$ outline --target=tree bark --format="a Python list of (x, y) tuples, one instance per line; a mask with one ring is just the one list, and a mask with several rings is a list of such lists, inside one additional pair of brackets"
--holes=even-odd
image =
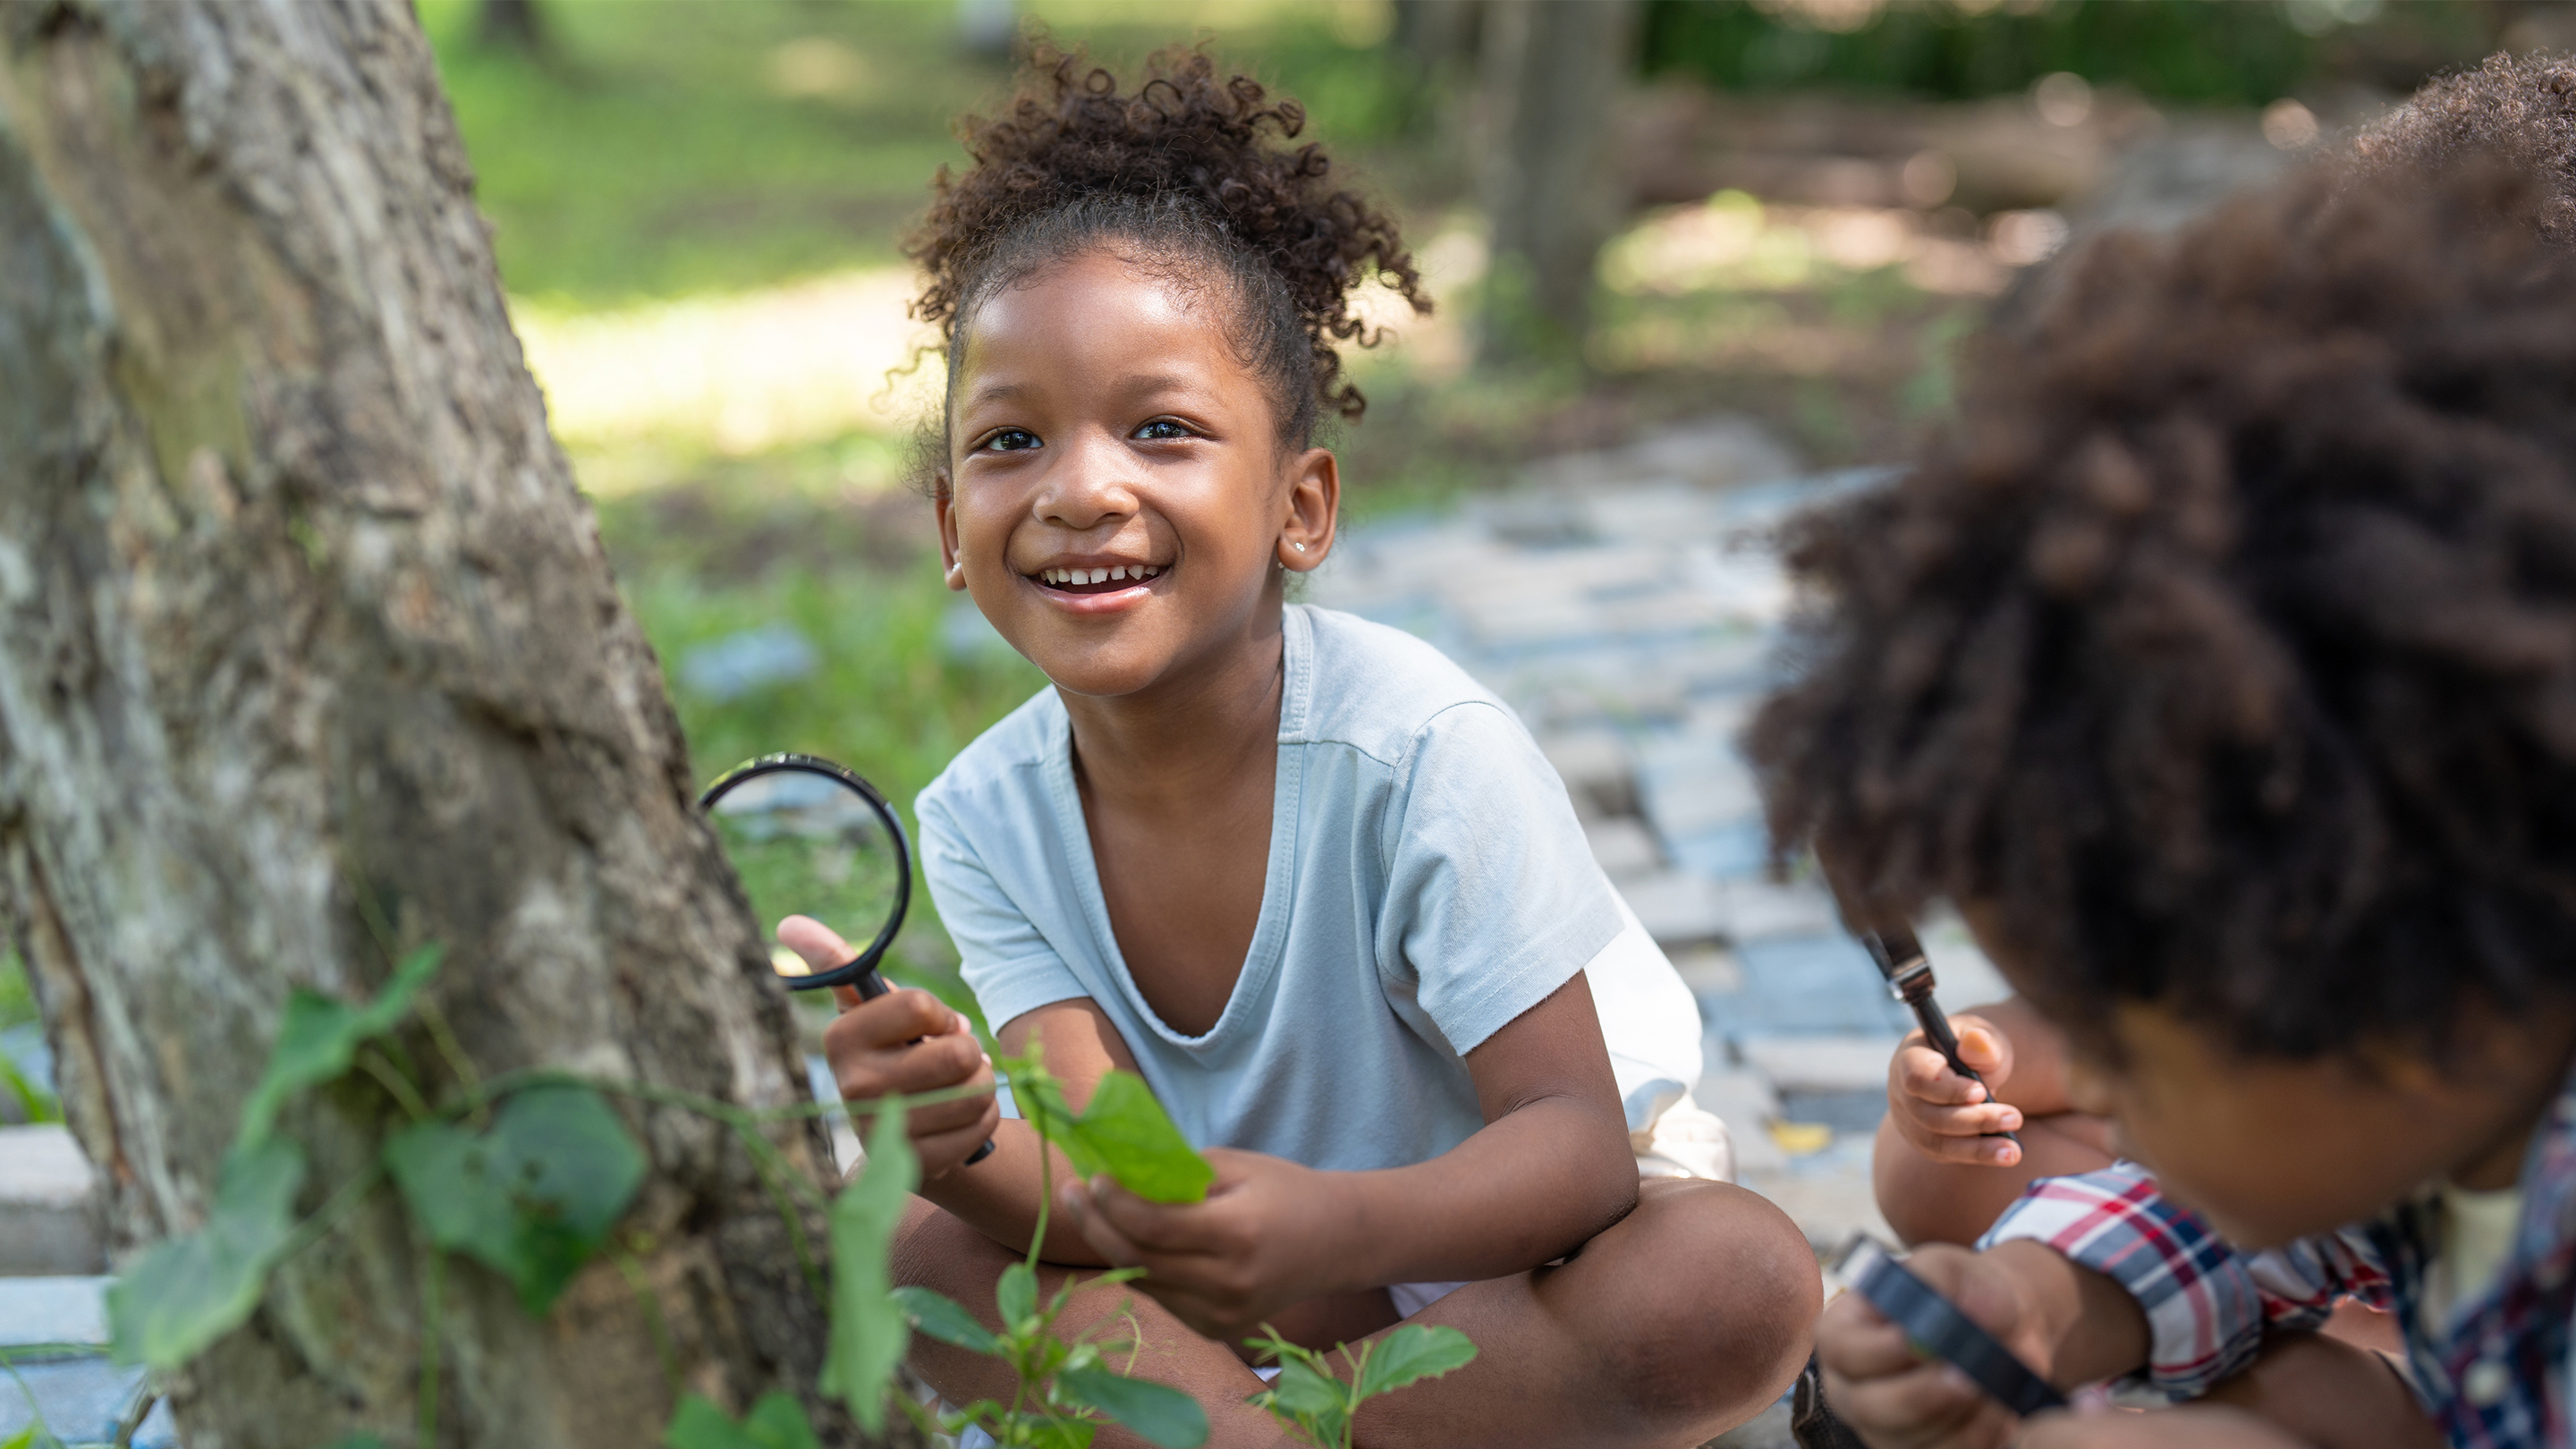
[(1486, 145), (1480, 189), (1490, 228), (1490, 267), (1479, 331), (1479, 362), (1507, 365), (1579, 354), (1589, 323), (1596, 257), (1623, 204), (1612, 155), (1615, 108), (1635, 63), (1640, 8), (1635, 0), (1491, 0), (1481, 18), (1481, 97)]
[[(788, 1016), (738, 886), (694, 809), (684, 746), (653, 656), (625, 607), (509, 326), (462, 146), (413, 16), (402, 0), (46, 3), (0, 5), (0, 900), (37, 987), (71, 1125), (110, 1185), (115, 1236), (128, 1247), (201, 1224), (218, 1165), (295, 985), (357, 1001), (383, 981), (392, 950), (436, 940), (448, 954), (429, 995), (480, 1074), (543, 1065), (761, 1106), (804, 1098)], [(435, 1340), (424, 1336), (421, 1242), (386, 1189), (278, 1271), (253, 1318), (167, 1386), (192, 1446), (321, 1446), (356, 1428), (415, 1445), (422, 1351), (438, 1349), (437, 1442), (523, 1446), (654, 1446), (682, 1389), (738, 1407), (781, 1385), (812, 1399), (823, 1313), (744, 1151), (701, 1116), (628, 1104), (652, 1172), (618, 1236), (643, 1295), (608, 1261), (591, 1264), (544, 1323), (527, 1319), (498, 1277), (451, 1259)], [(400, 1115), (382, 1090), (354, 1078), (290, 1110), (284, 1124), (312, 1155), (301, 1213), (362, 1171)], [(819, 1181), (828, 1159), (813, 1131), (780, 1129), (777, 1144)], [(416, 1025), (400, 1043), (435, 1086), (456, 1080)]]

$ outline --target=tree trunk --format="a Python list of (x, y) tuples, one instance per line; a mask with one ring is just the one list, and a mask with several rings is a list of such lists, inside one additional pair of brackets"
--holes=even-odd
[[(116, 1238), (127, 1247), (196, 1227), (292, 986), (358, 1001), (385, 978), (389, 950), (441, 941), (448, 956), (429, 995), (479, 1073), (543, 1065), (761, 1106), (803, 1099), (789, 1020), (738, 887), (694, 809), (684, 747), (652, 654), (625, 608), (509, 327), (461, 143), (410, 9), (400, 0), (305, 0), (271, 5), (44, 0), (0, 6), (0, 897), (41, 999), (70, 1123), (109, 1184)], [(255, 1316), (167, 1385), (184, 1436), (195, 1447), (323, 1445), (356, 1428), (415, 1445), (422, 1351), (438, 1351), (437, 1443), (655, 1446), (680, 1390), (736, 1407), (780, 1385), (811, 1399), (823, 1316), (745, 1152), (701, 1116), (628, 1106), (652, 1169), (618, 1236), (631, 1274), (595, 1261), (542, 1323), (525, 1317), (499, 1277), (451, 1259), (435, 1339), (423, 1331), (423, 1245), (386, 1189), (277, 1271)], [(376, 1086), (354, 1078), (291, 1109), (283, 1122), (312, 1157), (299, 1214), (362, 1172), (400, 1113)], [(399, 1041), (435, 1087), (457, 1080), (417, 1026)], [(819, 1137), (782, 1128), (775, 1139), (802, 1172), (822, 1172)]]
[(1637, 0), (1492, 0), (1483, 13), (1480, 67), (1486, 150), (1479, 189), (1489, 219), (1491, 260), (1479, 335), (1479, 361), (1491, 366), (1579, 355), (1589, 324), (1596, 254), (1616, 222), (1622, 202), (1611, 151), (1615, 107), (1634, 65), (1639, 33)]

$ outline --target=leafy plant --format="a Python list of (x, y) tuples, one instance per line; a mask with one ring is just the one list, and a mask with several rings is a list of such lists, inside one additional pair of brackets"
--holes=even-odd
[(543, 1316), (581, 1267), (597, 1252), (643, 1180), (647, 1162), (604, 1097), (588, 1087), (550, 1084), (511, 1095), (486, 1133), (472, 1134), (446, 1121), (421, 1121), (386, 1141), (383, 1158), (412, 1214), (438, 1248), (471, 1255), (510, 1280), (530, 1316)]
[[(1002, 1361), (1018, 1383), (1012, 1402), (982, 1401), (925, 1419), (925, 1427), (954, 1437), (970, 1426), (982, 1428), (1004, 1449), (1087, 1449), (1102, 1421), (1115, 1421), (1160, 1449), (1197, 1449), (1211, 1432), (1203, 1407), (1178, 1389), (1129, 1376), (1140, 1342), (1133, 1337), (1109, 1340), (1065, 1339), (1054, 1330), (1058, 1319), (1079, 1289), (1132, 1281), (1142, 1270), (1121, 1268), (1084, 1280), (1068, 1274), (1062, 1285), (1041, 1304), (1037, 1272), (1052, 1196), (1049, 1144), (1062, 1145), (1081, 1172), (1108, 1172), (1131, 1190), (1168, 1201), (1202, 1200), (1214, 1169), (1188, 1145), (1140, 1077), (1112, 1071), (1082, 1115), (1072, 1114), (1035, 1044), (1027, 1056), (999, 1062), (1041, 1142), (1041, 1202), (1027, 1258), (1006, 1268), (995, 1286), (1000, 1332), (988, 1329), (962, 1305), (932, 1290), (906, 1286), (893, 1292), (914, 1327), (931, 1338)], [(889, 1146), (903, 1154), (902, 1173), (918, 1171), (900, 1129), (901, 1102), (892, 1100), (882, 1106), (869, 1151), (869, 1174), (878, 1171), (878, 1143), (896, 1123)], [(1127, 1361), (1114, 1371), (1106, 1361), (1122, 1353)]]
[(1472, 1361), (1478, 1350), (1463, 1332), (1446, 1326), (1406, 1324), (1382, 1338), (1336, 1348), (1349, 1372), (1346, 1379), (1333, 1374), (1330, 1355), (1283, 1340), (1272, 1330), (1247, 1342), (1281, 1365), (1273, 1386), (1248, 1400), (1266, 1411), (1296, 1438), (1319, 1449), (1351, 1449), (1354, 1417), (1364, 1402), (1426, 1378), (1439, 1377)]
[(413, 952), (397, 966), (386, 988), (365, 1007), (355, 1008), (299, 987), (292, 995), (267, 1067), (243, 1107), (235, 1139), (219, 1166), (214, 1204), (202, 1229), (155, 1246), (107, 1291), (111, 1339), (117, 1358), (165, 1371), (177, 1368), (246, 1319), (261, 1297), (267, 1274), (290, 1245), (293, 1202), (306, 1174), (302, 1149), (271, 1135), (278, 1110), (292, 1095), (348, 1071), (358, 1047), (395, 1026), (437, 967), (441, 951), (434, 945)]

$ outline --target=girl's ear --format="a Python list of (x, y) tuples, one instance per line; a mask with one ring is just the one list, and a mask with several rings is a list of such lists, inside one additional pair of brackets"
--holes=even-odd
[(950, 475), (943, 467), (934, 474), (934, 506), (938, 528), (945, 583), (952, 591), (965, 591), (967, 587)]
[(1285, 517), (1274, 549), (1280, 565), (1294, 572), (1308, 572), (1321, 564), (1330, 552), (1337, 528), (1339, 492), (1338, 464), (1334, 454), (1325, 448), (1307, 449), (1290, 461)]

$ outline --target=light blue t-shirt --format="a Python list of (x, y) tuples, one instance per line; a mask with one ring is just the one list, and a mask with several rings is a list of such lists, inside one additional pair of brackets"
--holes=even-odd
[(1355, 1170), (1408, 1165), (1445, 1153), (1485, 1124), (1461, 1056), (1586, 968), (1633, 1131), (1687, 1092), (1700, 1073), (1700, 1025), (1694, 999), (1597, 867), (1560, 780), (1512, 712), (1437, 650), (1408, 634), (1334, 611), (1292, 604), (1284, 612), (1284, 674), (1271, 842), (1262, 905), (1243, 969), (1220, 1019), (1205, 1035), (1188, 1036), (1163, 1023), (1135, 987), (1113, 936), (1073, 775), (1069, 716), (1049, 687), (965, 749), (918, 799), (925, 876), (982, 1009), (994, 1027), (1052, 1002), (1088, 997), (1115, 1025), (1161, 1102), (1193, 1144), (1257, 1150), (1319, 1168)]

